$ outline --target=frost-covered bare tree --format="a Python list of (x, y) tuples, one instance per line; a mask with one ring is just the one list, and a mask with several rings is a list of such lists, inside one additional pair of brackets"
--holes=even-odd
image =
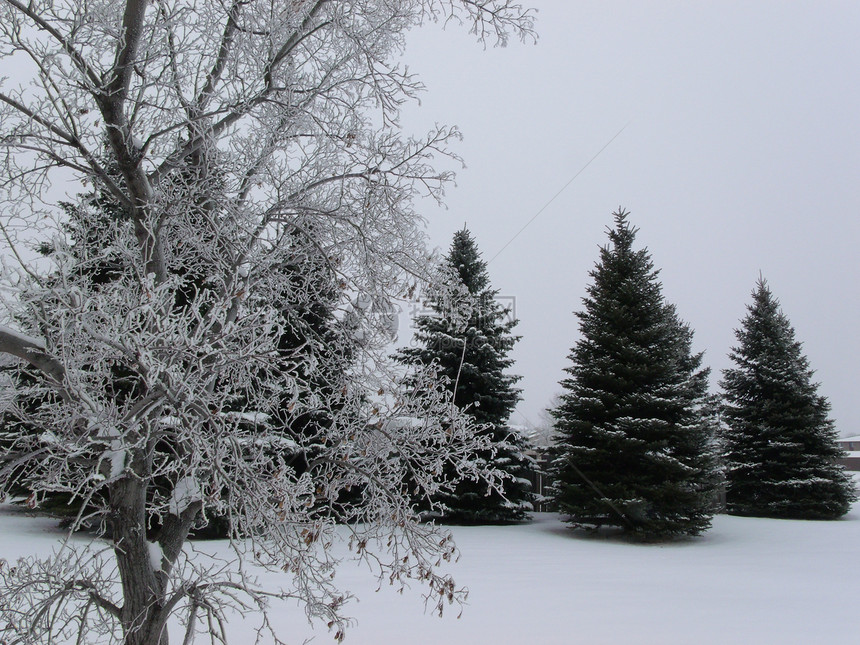
[[(437, 479), (452, 463), (459, 476), (484, 477), (491, 486), (497, 475), (463, 459), (480, 447), (431, 373), (418, 375), (411, 393), (389, 397), (398, 387), (377, 350), (386, 334), (386, 304), (424, 276), (427, 252), (413, 201), (420, 194), (440, 199), (449, 174), (434, 170), (433, 158), (446, 155), (457, 130), (441, 127), (418, 140), (399, 131), (398, 107), (422, 89), (416, 79), (392, 61), (408, 29), (426, 19), (462, 22), (482, 41), (497, 44), (532, 35), (532, 15), (511, 0), (0, 0), (0, 62), (16, 76), (0, 80), (0, 235), (4, 243), (0, 352), (14, 360), (16, 373), (4, 377), (0, 486), (27, 485), (32, 504), (57, 491), (83, 501), (76, 525), (91, 519), (103, 534), (88, 547), (71, 540), (51, 559), (0, 563), (0, 628), (4, 642), (122, 642), (131, 645), (165, 645), (168, 623), (180, 625), (189, 643), (199, 631), (221, 639), (226, 611), (259, 611), (264, 629), (269, 600), (298, 598), (342, 637), (344, 597), (331, 580), (336, 563), (329, 550), (335, 522), (348, 522), (353, 552), (391, 581), (421, 580), (437, 607), (459, 598), (456, 585), (435, 566), (456, 554), (450, 537), (416, 521), (403, 481), (431, 495), (452, 483)], [(313, 298), (312, 280), (295, 279), (297, 238), (314, 247), (342, 289), (342, 319), (359, 328), (340, 390), (321, 397), (311, 384), (323, 335), (294, 327), (290, 309)], [(229, 518), (236, 560), (229, 565), (189, 554), (187, 534), (214, 514)], [(70, 223), (50, 188), (52, 182), (72, 179), (86, 187)], [(283, 590), (261, 588), (247, 571), (251, 562), (288, 572)], [(291, 420), (325, 408), (326, 424), (294, 432)], [(31, 250), (39, 245), (51, 250), (41, 259)]]

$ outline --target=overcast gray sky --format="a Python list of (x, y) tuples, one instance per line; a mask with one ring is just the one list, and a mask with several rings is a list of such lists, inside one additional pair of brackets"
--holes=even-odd
[[(428, 87), (421, 106), (407, 109), (403, 122), (407, 130), (422, 133), (435, 122), (459, 125), (466, 138), (458, 148), (468, 165), (447, 197), (448, 211), (422, 204), (433, 243), (447, 249), (454, 231), (467, 223), (484, 254), (495, 287), (515, 298), (522, 339), (514, 352), (525, 398), (512, 422), (535, 421), (555, 392), (578, 332), (575, 316), (614, 209), (625, 206), (661, 273), (665, 296), (696, 331), (695, 343), (716, 375), (729, 364), (727, 354), (760, 270), (796, 329), (842, 435), (860, 434), (860, 414), (856, 400), (860, 358), (857, 248), (860, 237), (860, 2), (744, 1), (707, 2), (533, 0), (538, 13), (539, 43), (484, 50), (460, 29), (428, 26), (411, 33), (405, 59)], [(518, 237), (517, 232), (623, 128), (621, 132)]]

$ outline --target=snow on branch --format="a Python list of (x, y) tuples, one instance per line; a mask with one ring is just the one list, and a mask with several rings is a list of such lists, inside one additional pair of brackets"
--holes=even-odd
[(62, 364), (47, 353), (44, 342), (38, 339), (22, 333), (6, 326), (0, 325), (0, 352), (5, 353), (25, 361), (43, 372), (57, 383), (62, 383), (65, 370)]

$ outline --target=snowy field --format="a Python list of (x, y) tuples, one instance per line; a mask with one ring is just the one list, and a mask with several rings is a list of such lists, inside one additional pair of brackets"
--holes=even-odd
[[(469, 603), (458, 620), (455, 611), (440, 618), (424, 613), (419, 587), (400, 595), (385, 586), (377, 594), (375, 581), (355, 566), (345, 565), (338, 576), (339, 583), (361, 599), (348, 607), (358, 622), (347, 634), (347, 645), (382, 645), (408, 643), (412, 645), (466, 644), (473, 645), (611, 645), (804, 644), (856, 644), (860, 630), (860, 506), (836, 522), (781, 521), (718, 516), (706, 536), (668, 545), (633, 545), (604, 538), (587, 538), (571, 532), (551, 514), (541, 514), (529, 525), (498, 527), (455, 527), (453, 531), (463, 556), (453, 570), (458, 582), (471, 588)], [(0, 557), (8, 559), (31, 553), (48, 553), (60, 537), (50, 519), (30, 517), (18, 510), (0, 506)], [(311, 629), (298, 608), (274, 613), (289, 643), (333, 643), (331, 634), (321, 625)], [(250, 642), (251, 621), (232, 623), (235, 645)], [(227, 550), (222, 542), (208, 542), (206, 550)]]

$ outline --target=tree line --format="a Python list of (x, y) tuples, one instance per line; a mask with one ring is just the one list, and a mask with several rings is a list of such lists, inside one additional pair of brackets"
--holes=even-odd
[[(730, 356), (735, 366), (724, 371), (720, 396), (710, 395), (703, 352), (693, 352), (693, 331), (664, 298), (649, 250), (634, 248), (636, 232), (626, 211), (617, 211), (577, 316), (581, 336), (571, 351), (558, 405), (553, 410), (555, 438), (550, 450), (551, 502), (571, 525), (593, 530), (611, 526), (639, 539), (651, 540), (703, 533), (722, 503), (731, 514), (767, 517), (833, 519), (845, 514), (854, 498), (851, 479), (837, 461), (840, 454), (826, 399), (818, 394), (813, 373), (790, 324), (764, 279), (759, 278)], [(455, 484), (430, 494), (408, 475), (404, 484), (421, 519), (460, 523), (506, 523), (527, 520), (536, 497), (528, 477), (539, 468), (530, 439), (508, 421), (521, 396), (510, 353), (520, 337), (512, 334), (518, 320), (500, 303), (473, 235), (465, 227), (456, 233), (439, 269), (445, 288), (425, 299), (426, 310), (416, 318), (413, 346), (399, 350), (394, 358), (406, 369), (401, 395), (419, 386), (419, 374), (430, 368), (448, 392), (455, 408), (471, 420), (482, 447), (462, 456), (465, 461), (495, 468), (501, 475), (496, 483), (462, 475), (462, 464), (446, 462), (444, 475)], [(278, 345), (300, 363), (309, 387), (297, 400), (282, 399), (277, 416), (291, 440), (301, 437), (308, 446), (291, 452), (289, 464), (299, 475), (309, 469), (320, 449), (312, 447), (351, 403), (343, 396), (335, 408), (319, 404), (347, 386), (351, 359), (358, 351), (357, 316), (336, 317), (339, 289), (313, 244), (296, 235), (289, 272), (301, 300), (283, 304), (282, 313), (289, 318)], [(80, 515), (83, 502), (66, 490), (45, 495), (39, 503), (43, 509), (70, 516)], [(89, 215), (66, 204), (70, 236), (80, 236), (82, 218), (113, 212), (92, 196)], [(198, 536), (228, 537), (227, 516), (215, 512), (195, 531)], [(342, 491), (325, 503), (335, 510), (354, 502), (363, 485), (358, 480), (353, 491)], [(89, 267), (91, 281), (109, 282), (112, 260), (104, 258)], [(20, 470), (9, 491), (35, 498), (26, 485), (28, 472)], [(399, 416), (393, 424), (421, 424), (424, 418)], [(241, 415), (245, 405), (240, 399), (229, 408)], [(150, 523), (149, 536), (157, 536), (161, 523)], [(80, 239), (75, 249), (93, 249)]]
[[(841, 453), (827, 400), (821, 394), (791, 325), (763, 277), (757, 282), (730, 356), (734, 366), (723, 373), (720, 396), (711, 395), (702, 353), (693, 351), (693, 331), (666, 300), (648, 249), (634, 247), (636, 232), (626, 211), (619, 210), (591, 277), (582, 309), (578, 313), (580, 337), (571, 351), (559, 405), (553, 409), (555, 440), (551, 450), (552, 502), (571, 525), (593, 529), (612, 526), (637, 539), (650, 540), (700, 534), (707, 529), (724, 496), (726, 512), (739, 515), (786, 518), (835, 519), (846, 513), (855, 497), (852, 480), (837, 460)], [(522, 519), (534, 498), (524, 477), (535, 465), (526, 438), (506, 424), (521, 392), (514, 385), (518, 377), (504, 373), (513, 364), (508, 354), (519, 337), (511, 334), (515, 323), (495, 300), (485, 265), (472, 235), (465, 229), (456, 233), (444, 263), (453, 282), (475, 298), (465, 316), (449, 298), (430, 298), (429, 311), (416, 320), (418, 346), (400, 351), (401, 363), (437, 367), (445, 377), (455, 403), (490, 437), (493, 450), (475, 457), (493, 460), (507, 476), (501, 489), (482, 492), (479, 482), (462, 482), (455, 490), (432, 501), (434, 514), (450, 521), (514, 521)]]

